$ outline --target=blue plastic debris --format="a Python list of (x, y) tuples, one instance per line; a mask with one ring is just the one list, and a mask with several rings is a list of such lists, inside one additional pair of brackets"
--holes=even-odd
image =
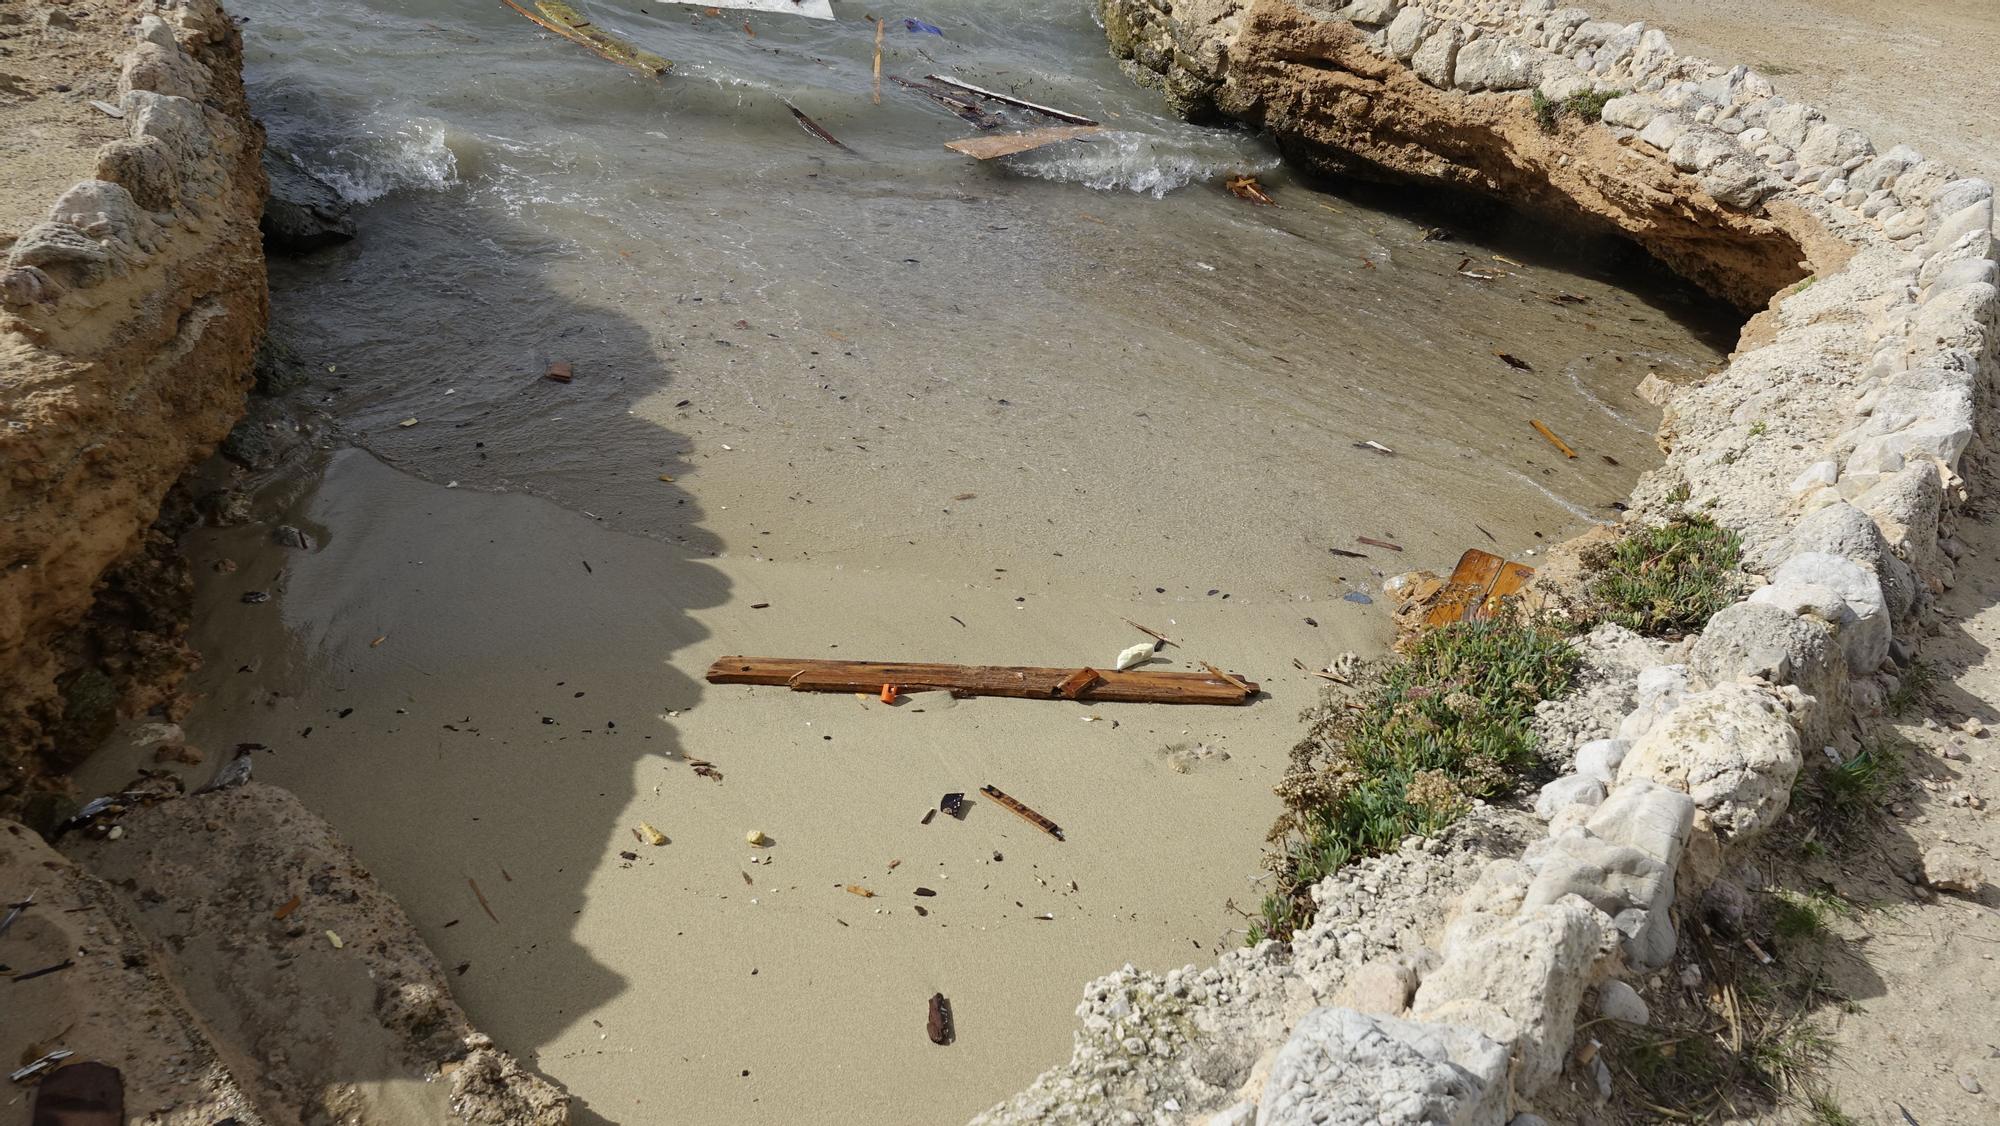
[(913, 33), (925, 33), (944, 37), (944, 32), (938, 27), (913, 18), (904, 18), (904, 24), (906, 31)]
[(1365, 605), (1372, 604), (1372, 598), (1367, 594), (1357, 591), (1345, 593), (1342, 597), (1347, 601)]

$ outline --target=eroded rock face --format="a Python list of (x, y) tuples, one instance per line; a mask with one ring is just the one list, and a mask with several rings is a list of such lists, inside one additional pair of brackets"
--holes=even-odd
[[(1762, 207), (1779, 184), (1727, 131), (1693, 125), (1652, 98), (1618, 98), (1605, 107), (1606, 121), (1651, 129), (1654, 159), (1641, 159), (1593, 121), (1541, 128), (1525, 104), (1530, 88), (1557, 99), (1618, 86), (1563, 59), (1439, 14), (1440, 6), (1403, 5), (1377, 30), (1326, 17), (1293, 0), (1099, 0), (1114, 52), (1130, 58), (1141, 78), (1152, 75), (1183, 114), (1234, 117), (1275, 132), (1295, 159), (1345, 174), (1425, 183), (1489, 196), (1592, 231), (1625, 234), (1697, 284), (1747, 309), (1759, 308), (1778, 290), (1806, 274), (1800, 263), (1835, 249), (1803, 212)], [(1651, 66), (1666, 44), (1622, 31), (1613, 38), (1627, 66)]]
[(1416, 1023), (1338, 1008), (1319, 1008), (1303, 1017), (1273, 1062), (1257, 1112), (1257, 1126), (1366, 1126), (1498, 1126), (1506, 1120), (1508, 1055), (1501, 1043), (1470, 1029)]
[(215, 4), (199, 0), (160, 10), (127, 0), (119, 13), (96, 12), (72, 34), (102, 34), (116, 63), (127, 135), (97, 152), (97, 173), (51, 201), (46, 221), (24, 230), (0, 260), (0, 813), (16, 808), (115, 714), (158, 701), (158, 685), (184, 671), (186, 659), (106, 666), (93, 634), (120, 628), (112, 619), (86, 624), (106, 575), (139, 558), (170, 486), (226, 434), (242, 410), (252, 352), (266, 320), (265, 274), (256, 225), (265, 182), (257, 164), (263, 138), (243, 99), (239, 33)]

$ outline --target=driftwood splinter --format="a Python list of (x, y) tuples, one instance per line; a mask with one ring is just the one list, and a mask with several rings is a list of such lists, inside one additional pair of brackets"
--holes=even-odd
[(991, 800), (1019, 816), (1059, 841), (1066, 841), (1063, 830), (1055, 823), (990, 784), (982, 786), (980, 792)]
[(949, 76), (930, 74), (925, 76), (927, 80), (937, 82), (985, 98), (1022, 108), (1077, 125), (1090, 126), (1101, 125), (1099, 121), (1077, 114), (1067, 112), (973, 85)]
[(726, 656), (715, 661), (705, 676), (710, 684), (784, 685), (795, 691), (873, 693), (889, 683), (906, 693), (928, 690), (948, 690), (960, 695), (1052, 700), (1070, 698), (1087, 702), (1241, 705), (1249, 703), (1259, 692), (1257, 683), (1219, 672), (1114, 671), (1096, 670), (1096, 679), (1076, 690), (1074, 697), (1064, 696), (1064, 686), (1084, 670), (1078, 668), (1019, 667)]

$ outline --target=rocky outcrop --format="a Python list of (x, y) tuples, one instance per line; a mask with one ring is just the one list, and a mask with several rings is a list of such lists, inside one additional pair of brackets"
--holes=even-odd
[[(1546, 0), (1357, 0), (1100, 0), (1112, 48), (1184, 113), (1232, 115), (1272, 130), (1293, 156), (1321, 166), (1478, 191), (1566, 220), (1615, 228), (1704, 286), (1758, 312), (1725, 370), (1668, 394), (1661, 438), (1667, 464), (1641, 478), (1626, 519), (1654, 522), (1691, 506), (1739, 534), (1756, 589), (1694, 636), (1669, 646), (1604, 625), (1577, 643), (1591, 682), (1537, 711), (1546, 754), (1575, 768), (1543, 789), (1536, 807), (1547, 833), (1521, 850), (1410, 841), (1397, 854), (1353, 865), (1312, 889), (1320, 913), (1286, 950), (1273, 942), (1160, 976), (1128, 968), (1087, 987), (1073, 1056), (979, 1121), (1276, 1124), (1380, 1121), (1495, 1125), (1557, 1086), (1588, 994), (1610, 1020), (1648, 1019), (1617, 976), (1664, 966), (1676, 952), (1676, 916), (1709, 888), (1726, 855), (1779, 820), (1807, 757), (1852, 754), (1851, 717), (1879, 708), (1913, 658), (1935, 594), (1952, 584), (1961, 458), (1989, 443), (1987, 406), (2000, 366), (2000, 307), (1990, 184), (1961, 178), (1903, 146), (1878, 154), (1868, 138), (1778, 96), (1762, 76), (1677, 55), (1659, 30), (1600, 22)], [(1408, 1013), (1401, 985), (1361, 1014), (1359, 982), (1418, 980)], [(1977, 886), (1946, 857), (1937, 864), (1938, 887)], [(1597, 1053), (1580, 1080), (1608, 1091), (1611, 1076)], [(1496, 1043), (1512, 1062), (1505, 1075), (1491, 1068)], [(1473, 825), (1504, 823), (1504, 814), (1480, 809)]]
[[(160, 682), (177, 676), (188, 660), (171, 613), (179, 564), (151, 549), (165, 538), (149, 532), (172, 485), (224, 436), (242, 412), (252, 353), (266, 321), (265, 271), (257, 231), (265, 181), (258, 162), (263, 138), (243, 99), (240, 34), (214, 0), (131, 1), (65, 10), (65, 23), (38, 22), (46, 35), (97, 36), (116, 69), (114, 112), (125, 135), (97, 148), (94, 177), (77, 182), (47, 207), (44, 219), (0, 240), (0, 811), (19, 809), (32, 789), (86, 752), (120, 712), (157, 701)], [(144, 588), (170, 604), (165, 623), (120, 617), (145, 601), (105, 596)], [(145, 639), (143, 660), (118, 651), (135, 625)]]
[[(566, 1095), (474, 1031), (449, 992), (445, 971), (405, 915), (328, 826), (283, 789), (251, 784), (138, 808), (69, 849), (87, 876), (18, 825), (0, 821), (0, 873), (14, 893), (47, 888), (19, 925), (23, 934), (50, 950), (49, 962), (84, 948), (88, 973), (46, 986), (47, 1023), (5, 1021), (22, 1038), (42, 1036), (124, 1072), (134, 1119), (162, 1106), (213, 1111), (166, 1121), (299, 1123), (347, 1121), (561, 1126), (569, 1120)], [(174, 1079), (203, 1076), (207, 1102), (175, 1107)], [(65, 1012), (92, 1017), (85, 1034), (61, 1033)], [(72, 917), (67, 908), (80, 901), (93, 907), (88, 916)]]

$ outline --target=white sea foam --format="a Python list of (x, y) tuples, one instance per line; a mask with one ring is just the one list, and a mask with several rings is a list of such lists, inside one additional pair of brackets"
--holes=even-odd
[(307, 169), (353, 203), (368, 203), (399, 190), (442, 190), (460, 183), (460, 160), (442, 122), (418, 120), (380, 131), (370, 131), (330, 149), (315, 152), (308, 146), (296, 151)]
[(1276, 154), (1247, 140), (1209, 134), (1196, 139), (1123, 131), (1095, 135), (1084, 141), (1059, 145), (1008, 158), (1009, 167), (1020, 173), (1058, 181), (1079, 183), (1097, 190), (1123, 189), (1159, 197), (1192, 183), (1204, 182), (1226, 173), (1269, 171), (1280, 164)]

